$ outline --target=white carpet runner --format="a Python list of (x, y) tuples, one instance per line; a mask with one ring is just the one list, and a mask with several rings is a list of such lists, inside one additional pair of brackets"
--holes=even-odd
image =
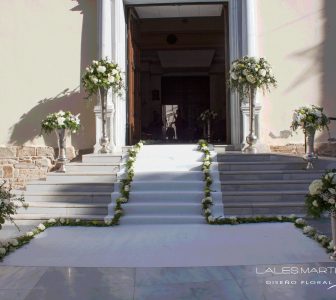
[[(125, 214), (121, 219), (121, 224), (190, 224), (205, 223), (205, 219), (202, 214), (201, 201), (204, 196), (204, 175), (201, 169), (202, 159), (203, 154), (197, 150), (197, 145), (145, 145), (139, 152), (135, 165), (135, 175), (131, 186), (129, 202), (123, 205)], [(212, 197), (214, 202), (213, 211), (213, 216), (219, 216), (223, 215), (223, 209), (221, 189), (218, 170), (215, 153), (212, 153), (214, 161), (212, 165), (211, 175), (213, 179), (212, 190)], [(120, 196), (117, 185), (115, 191), (112, 195), (112, 202), (109, 206), (109, 216), (112, 216), (116, 198)]]

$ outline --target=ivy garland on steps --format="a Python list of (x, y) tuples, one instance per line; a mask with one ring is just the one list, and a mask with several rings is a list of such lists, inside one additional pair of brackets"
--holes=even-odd
[(124, 212), (123, 211), (122, 204), (127, 203), (129, 199), (129, 195), (132, 181), (135, 173), (134, 172), (134, 166), (136, 159), (136, 157), (140, 150), (143, 146), (143, 143), (144, 142), (140, 141), (132, 147), (133, 148), (128, 150), (128, 158), (125, 164), (126, 170), (126, 178), (122, 179), (120, 182), (120, 192), (121, 196), (116, 199), (116, 204), (114, 210), (114, 215), (112, 219), (113, 220), (107, 221), (107, 223), (111, 222), (112, 226), (113, 225), (119, 224), (119, 219), (123, 216)]

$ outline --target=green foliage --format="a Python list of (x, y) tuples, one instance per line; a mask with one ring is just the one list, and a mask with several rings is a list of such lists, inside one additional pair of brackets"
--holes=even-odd
[(23, 196), (17, 197), (14, 193), (13, 195), (11, 187), (6, 185), (6, 181), (2, 181), (4, 182), (0, 185), (0, 229), (2, 228), (2, 224), (4, 224), (6, 220), (10, 221), (15, 224), (15, 223), (12, 217), (14, 215), (17, 213), (17, 209), (22, 206), (27, 208), (27, 206), (24, 201), (24, 197)]
[(261, 58), (245, 56), (241, 58), (233, 61), (230, 69), (228, 83), (231, 89), (236, 90), (242, 98), (248, 95), (251, 90), (255, 90), (261, 88), (263, 92), (270, 91), (271, 87), (277, 87), (277, 82), (272, 72), (271, 66), (265, 58)]
[(309, 131), (322, 130), (326, 127), (328, 130), (328, 125), (330, 122), (329, 118), (323, 113), (323, 108), (313, 105), (311, 106), (304, 106), (299, 108), (294, 111), (292, 124), (291, 125), (292, 130), (295, 131), (300, 128), (302, 129), (305, 134)]
[(315, 180), (310, 184), (309, 188), (309, 192), (306, 196), (306, 203), (308, 214), (314, 217), (319, 217), (325, 212), (336, 212), (336, 168), (331, 170), (326, 170), (320, 179)]
[(118, 64), (112, 62), (105, 58), (106, 59), (93, 60), (92, 64), (86, 68), (86, 73), (83, 75), (82, 80), (83, 85), (89, 96), (98, 93), (99, 88), (103, 88), (107, 90), (111, 88), (114, 93), (121, 94), (121, 92), (124, 88), (124, 82), (122, 76), (121, 71)]
[(58, 129), (67, 129), (74, 133), (77, 132), (80, 127), (80, 123), (79, 114), (75, 115), (74, 115), (69, 111), (66, 112), (60, 111), (58, 113), (54, 113), (47, 115), (47, 117), (41, 122), (41, 126), (42, 130), (48, 134), (50, 134), (53, 130)]

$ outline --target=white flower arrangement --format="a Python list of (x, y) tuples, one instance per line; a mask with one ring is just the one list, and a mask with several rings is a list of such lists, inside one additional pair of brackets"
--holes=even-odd
[(73, 114), (69, 111), (65, 112), (61, 110), (58, 112), (49, 114), (41, 123), (42, 131), (46, 132), (48, 134), (52, 132), (53, 130), (58, 129), (67, 129), (74, 133), (75, 133), (79, 130), (80, 126), (80, 120), (79, 118), (80, 114), (75, 115)]
[(106, 59), (94, 60), (91, 65), (86, 68), (86, 71), (82, 78), (82, 82), (84, 87), (90, 96), (98, 92), (99, 88), (103, 88), (107, 90), (111, 88), (114, 93), (118, 93), (120, 94), (124, 86), (122, 75), (121, 71), (118, 64), (111, 62), (108, 58), (104, 58)]
[(301, 128), (305, 134), (308, 131), (322, 130), (326, 127), (328, 130), (328, 125), (330, 122), (329, 118), (323, 113), (323, 108), (318, 106), (313, 105), (311, 106), (304, 106), (294, 110), (293, 118), (291, 126), (292, 130), (295, 131), (299, 128)]
[(52, 224), (56, 223), (56, 220), (53, 218), (52, 218), (48, 220), (47, 223)]
[(204, 122), (211, 120), (217, 119), (215, 118), (219, 115), (216, 112), (209, 109), (208, 109), (204, 111), (200, 114), (199, 119)]
[(299, 219), (296, 219), (295, 223), (299, 225), (305, 225), (306, 223), (307, 222), (303, 219), (301, 218), (297, 218)]
[(261, 88), (264, 92), (269, 91), (271, 87), (276, 87), (277, 83), (275, 78), (273, 74), (271, 66), (265, 58), (261, 58), (245, 56), (237, 60), (233, 61), (230, 70), (228, 83), (232, 90), (237, 90), (241, 97), (247, 96), (252, 89)]
[(307, 209), (309, 214), (315, 217), (319, 217), (324, 212), (336, 212), (336, 170), (327, 170), (324, 175), (322, 175), (320, 179), (313, 180), (309, 186), (309, 192), (306, 196), (306, 203)]
[(34, 236), (34, 232), (30, 231), (26, 233), (26, 236), (29, 237), (33, 237)]
[(306, 225), (308, 226), (303, 227), (303, 233), (306, 234), (312, 234), (316, 231), (315, 230), (312, 226)]
[(6, 252), (6, 248), (2, 248), (1, 246), (0, 251), (0, 257), (5, 255), (7, 251)]
[(46, 228), (43, 224), (39, 224), (37, 227), (40, 231), (44, 231)]

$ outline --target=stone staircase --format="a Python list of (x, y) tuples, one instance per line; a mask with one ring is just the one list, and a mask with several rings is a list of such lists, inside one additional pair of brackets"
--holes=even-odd
[(238, 152), (226, 152), (224, 148), (214, 147), (217, 153), (218, 167), (220, 175), (225, 215), (245, 216), (256, 215), (270, 215), (305, 214), (305, 206), (304, 208), (305, 196), (308, 191), (308, 187), (312, 180), (319, 178), (326, 168), (332, 168), (336, 164), (331, 160), (320, 159), (315, 165), (315, 170), (305, 170), (306, 164), (302, 158), (297, 156), (277, 154), (245, 154)]
[(31, 182), (27, 185), (24, 194), (26, 202), (30, 205), (28, 209), (20, 208), (15, 218), (18, 220), (43, 220), (51, 218), (73, 218), (101, 220), (107, 215), (108, 205), (111, 201), (111, 194), (113, 191), (120, 165), (122, 154), (111, 154), (101, 155), (93, 154), (83, 155), (82, 162), (76, 162), (67, 164), (67, 173), (50, 172), (45, 180)]

